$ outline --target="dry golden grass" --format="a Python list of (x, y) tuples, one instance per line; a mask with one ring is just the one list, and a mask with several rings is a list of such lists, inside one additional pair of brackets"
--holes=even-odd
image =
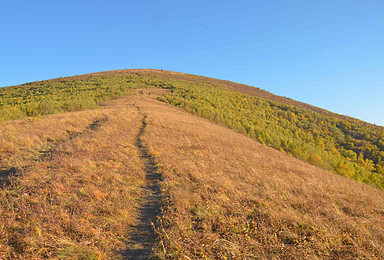
[(154, 100), (145, 99), (137, 101), (143, 112), (148, 115), (148, 124), (144, 139), (163, 173), (163, 189), (168, 198), (168, 205), (164, 212), (162, 224), (158, 231), (160, 236), (158, 255), (164, 258), (189, 259), (252, 259), (256, 258), (293, 259), (340, 258), (344, 259), (357, 258), (384, 259), (384, 192), (372, 186), (359, 183), (313, 166), (271, 148), (263, 146), (255, 141), (242, 135)]
[(166, 205), (157, 230), (159, 237), (156, 253), (162, 259), (244, 259), (267, 258), (276, 259), (357, 258), (384, 259), (384, 192), (371, 186), (362, 184), (310, 165), (225, 128), (155, 100), (162, 90), (153, 90), (149, 97), (144, 89), (144, 95), (137, 95), (104, 103), (102, 109), (7, 122), (0, 125), (1, 168), (6, 169), (13, 167), (19, 168), (19, 176), (12, 178), (11, 184), (0, 189), (0, 259), (102, 259), (119, 258), (126, 245), (132, 225), (137, 224), (145, 192), (145, 169), (140, 159), (135, 141), (143, 119), (132, 102), (147, 116), (147, 124), (142, 139), (163, 175), (161, 184)]
[(105, 116), (105, 111), (101, 110), (96, 110), (92, 112), (78, 112), (54, 115), (35, 118), (28, 118), (14, 121), (0, 122), (0, 168), (5, 169), (9, 167), (21, 167), (27, 159), (37, 159), (46, 151), (50, 149), (56, 144), (65, 140), (69, 139), (71, 135), (82, 132), (89, 124)]
[[(130, 101), (119, 100), (108, 103), (102, 110), (89, 111), (44, 117), (37, 121), (25, 120), (3, 123), (0, 131), (12, 135), (2, 135), (2, 144), (13, 145), (13, 149), (3, 157), (8, 159), (7, 166), (17, 162), (21, 175), (13, 179), (12, 184), (4, 187), (0, 191), (0, 259), (38, 259), (47, 258), (60, 259), (64, 258), (75, 259), (107, 259), (118, 256), (117, 250), (125, 250), (125, 243), (130, 226), (134, 224), (136, 218), (138, 202), (143, 194), (144, 171), (134, 144), (135, 137), (141, 125), (141, 117)], [(34, 155), (39, 150), (49, 151), (42, 156)], [(73, 134), (68, 135), (67, 130)]]

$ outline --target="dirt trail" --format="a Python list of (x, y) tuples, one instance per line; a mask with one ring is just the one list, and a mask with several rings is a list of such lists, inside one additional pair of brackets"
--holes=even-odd
[(64, 140), (58, 142), (54, 142), (46, 149), (39, 151), (39, 155), (31, 161), (27, 161), (27, 163), (20, 168), (16, 167), (4, 168), (0, 168), (0, 188), (4, 186), (9, 186), (12, 182), (11, 178), (16, 177), (22, 174), (23, 170), (29, 167), (31, 163), (38, 161), (50, 160), (53, 154), (59, 145), (69, 141), (82, 135), (90, 131), (96, 131), (100, 127), (108, 120), (107, 117), (103, 117), (94, 121), (85, 127), (83, 131), (72, 133), (68, 133), (68, 137)]
[(39, 160), (45, 160), (50, 159), (50, 158), (59, 145), (72, 140), (81, 136), (89, 132), (90, 131), (97, 131), (97, 129), (103, 125), (108, 119), (107, 117), (103, 117), (103, 118), (95, 120), (90, 124), (82, 131), (73, 133), (68, 132), (68, 138), (60, 142), (54, 143), (50, 148), (45, 150), (39, 151), (41, 155), (40, 154)]
[(140, 114), (143, 115), (142, 125), (135, 139), (135, 144), (138, 149), (141, 160), (145, 168), (146, 176), (145, 196), (142, 205), (139, 209), (139, 217), (138, 222), (129, 233), (130, 240), (128, 242), (128, 249), (123, 252), (124, 259), (149, 259), (156, 237), (154, 230), (154, 224), (161, 211), (161, 191), (160, 187), (161, 175), (158, 171), (158, 169), (153, 158), (143, 143), (142, 136), (144, 134), (147, 124), (147, 116), (142, 113), (138, 106), (137, 108)]

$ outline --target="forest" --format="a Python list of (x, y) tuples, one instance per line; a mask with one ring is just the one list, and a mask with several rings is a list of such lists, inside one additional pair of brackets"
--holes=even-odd
[(204, 117), (242, 133), (261, 142), (313, 164), (353, 179), (367, 183), (371, 183), (384, 189), (384, 141), (384, 130), (374, 126), (370, 127), (365, 124), (358, 124), (335, 117), (326, 116), (309, 110), (287, 105), (264, 99), (230, 91), (210, 83), (186, 84), (178, 85), (174, 83), (171, 89), (171, 93), (161, 99), (173, 105), (181, 107), (197, 115)]
[[(147, 71), (122, 70), (120, 71), (90, 74), (29, 83), (10, 87), (0, 88), (0, 121), (17, 119), (25, 117), (38, 117), (43, 115), (96, 108), (98, 103), (129, 94), (131, 89), (146, 88), (160, 88), (169, 89), (168, 93), (158, 99), (184, 109), (196, 115), (203, 117), (253, 138), (264, 144), (272, 147), (315, 165), (361, 182), (370, 183), (384, 190), (384, 128), (347, 117), (328, 112), (324, 113), (310, 109), (261, 97), (232, 90), (226, 82), (188, 74)], [(230, 83), (238, 88), (244, 89), (253, 87)]]

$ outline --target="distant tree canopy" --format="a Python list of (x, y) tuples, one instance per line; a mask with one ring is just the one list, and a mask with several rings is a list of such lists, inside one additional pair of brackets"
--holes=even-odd
[[(169, 89), (170, 93), (160, 97), (161, 100), (223, 125), (289, 154), (318, 166), (359, 181), (373, 184), (384, 189), (384, 128), (376, 126), (354, 119), (330, 113), (317, 112), (306, 108), (283, 103), (230, 90), (226, 82), (192, 75), (155, 72), (126, 71), (100, 73), (36, 82), (0, 89), (0, 121), (55, 113), (96, 108), (98, 102), (109, 100), (121, 96), (128, 95), (131, 89), (154, 87)], [(236, 85), (237, 89), (242, 86)]]
[(273, 147), (316, 165), (348, 177), (384, 188), (384, 151), (383, 147), (384, 129), (365, 123), (354, 123), (355, 120), (348, 121), (337, 117), (327, 116), (305, 109), (279, 103), (261, 98), (226, 90), (217, 85), (196, 83), (182, 84), (173, 84), (171, 92), (160, 99), (169, 103), (183, 108), (197, 115), (205, 117), (215, 122), (226, 126), (257, 140), (262, 143)]
[(135, 81), (131, 81), (129, 77), (114, 74), (107, 77), (96, 75), (78, 76), (30, 83), (18, 86), (8, 87), (0, 89), (0, 121), (5, 120), (21, 118), (27, 116), (35, 116), (56, 113), (96, 108), (98, 102), (109, 100), (121, 96), (129, 94), (129, 90), (135, 88), (144, 88), (148, 86), (137, 77)]

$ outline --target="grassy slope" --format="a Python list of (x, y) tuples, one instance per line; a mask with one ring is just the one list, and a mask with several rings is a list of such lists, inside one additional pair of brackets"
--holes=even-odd
[(144, 137), (164, 174), (163, 188), (169, 199), (169, 204), (162, 219), (163, 226), (159, 229), (161, 240), (158, 252), (160, 256), (179, 259), (186, 256), (192, 259), (208, 258), (233, 259), (257, 258), (305, 259), (328, 258), (384, 258), (384, 193), (376, 188), (353, 181), (310, 165), (278, 151), (264, 146), (249, 138), (208, 121), (155, 101), (148, 101), (144, 99), (137, 103), (148, 116), (148, 130)]
[(267, 145), (272, 146), (318, 166), (360, 181), (373, 184), (384, 189), (384, 128), (326, 111), (306, 104), (282, 97), (277, 96), (260, 89), (235, 83), (193, 75), (174, 72), (154, 70), (122, 70), (103, 72), (29, 83), (23, 85), (0, 89), (0, 121), (28, 116), (36, 116), (55, 113), (88, 109), (97, 107), (96, 103), (105, 100), (128, 94), (132, 89), (154, 87), (171, 89), (172, 93), (163, 100), (247, 135)]
[(117, 250), (124, 250), (129, 226), (134, 224), (137, 213), (136, 207), (143, 191), (141, 187), (144, 182), (144, 172), (134, 144), (134, 139), (141, 125), (141, 117), (131, 102), (119, 101), (110, 102), (100, 110), (70, 113), (47, 116), (33, 121), (25, 119), (0, 124), (1, 165), (4, 171), (12, 166), (18, 168), (18, 176), (11, 177), (11, 183), (0, 189), (0, 259), (17, 259), (65, 258), (78, 259), (108, 259), (115, 255)]
[(137, 221), (143, 197), (144, 173), (134, 142), (142, 121), (133, 102), (148, 116), (146, 129), (142, 137), (163, 175), (162, 188), (166, 204), (158, 231), (160, 239), (155, 252), (161, 258), (226, 258), (240, 259), (260, 257), (277, 258), (380, 258), (384, 257), (384, 192), (373, 187), (353, 181), (318, 168), (261, 144), (245, 136), (156, 100), (156, 94), (145, 94), (103, 103), (103, 109), (46, 116), (35, 120), (25, 119), (1, 123), (0, 147), (9, 147), (3, 150), (1, 163), (3, 168), (14, 166), (21, 170), (20, 176), (12, 178), (12, 184), (0, 189), (0, 259), (60, 258), (106, 259), (118, 257), (128, 238), (130, 226)]

